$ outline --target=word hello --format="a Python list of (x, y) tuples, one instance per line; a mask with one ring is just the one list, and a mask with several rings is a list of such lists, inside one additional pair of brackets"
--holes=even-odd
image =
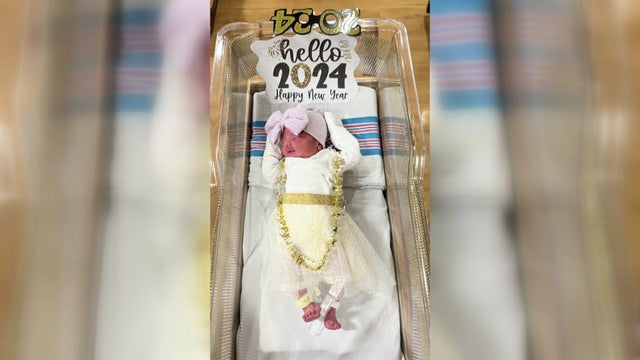
[(298, 48), (294, 53), (294, 50), (289, 48), (290, 43), (288, 39), (283, 39), (280, 43), (280, 54), (284, 60), (289, 60), (294, 63), (307, 61), (318, 62), (338, 61), (342, 56), (342, 50), (338, 47), (333, 47), (332, 43), (328, 38), (321, 41), (318, 39), (314, 39), (309, 42), (307, 48)]

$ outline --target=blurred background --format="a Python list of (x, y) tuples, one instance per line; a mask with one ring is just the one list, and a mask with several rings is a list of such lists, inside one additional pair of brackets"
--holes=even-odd
[(637, 292), (640, 282), (640, 139), (638, 85), (640, 76), (640, 3), (633, 0), (445, 0), (426, 2), (314, 2), (216, 1), (172, 0), (80, 0), (3, 2), (0, 21), (0, 220), (0, 359), (207, 359), (209, 337), (209, 88), (210, 32), (232, 21), (265, 21), (276, 8), (361, 7), (362, 17), (394, 17), (407, 25), (424, 125), (431, 142), (424, 188), (431, 226), (432, 359), (638, 359), (640, 335)]
[(209, 344), (209, 143), (208, 98), (209, 4), (202, 1), (106, 0), (3, 2), (0, 20), (2, 46), (0, 128), (0, 358), (8, 359), (207, 359)]
[(453, 0), (430, 2), (431, 95), (430, 122), (431, 148), (431, 271), (432, 359), (638, 359), (640, 341), (637, 295), (639, 280), (640, 231), (638, 92), (640, 48), (634, 39), (639, 33), (640, 3), (632, 1), (598, 1)]

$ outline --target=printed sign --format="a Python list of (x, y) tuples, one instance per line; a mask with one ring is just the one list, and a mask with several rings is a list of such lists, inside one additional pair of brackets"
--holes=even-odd
[(336, 103), (347, 102), (356, 96), (358, 87), (353, 73), (360, 60), (355, 51), (356, 39), (341, 33), (329, 36), (313, 31), (306, 35), (278, 36), (270, 40), (256, 41), (251, 44), (251, 49), (258, 56), (257, 73), (265, 79), (268, 98), (273, 103)]

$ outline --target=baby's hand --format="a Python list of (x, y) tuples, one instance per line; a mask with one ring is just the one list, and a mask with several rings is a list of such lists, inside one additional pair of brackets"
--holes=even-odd
[(343, 163), (343, 168), (346, 169), (356, 164), (360, 159), (361, 155), (358, 141), (344, 126), (340, 117), (332, 112), (325, 112), (324, 115), (326, 120), (331, 142), (335, 148), (341, 151), (341, 156)]
[(276, 111), (269, 117), (265, 125), (265, 131), (267, 135), (268, 140), (277, 148), (280, 144), (280, 138), (284, 129), (284, 124), (282, 120), (283, 115), (280, 111)]
[(271, 154), (277, 158), (277, 159), (281, 159), (283, 157), (280, 146), (276, 145), (274, 145), (269, 139), (266, 146), (267, 154)]
[(282, 151), (280, 146), (274, 146), (274, 152), (276, 156), (278, 159), (282, 159), (283, 157)]
[(332, 112), (325, 112), (324, 115), (325, 118), (329, 129), (333, 127), (343, 127), (343, 124), (341, 119)]

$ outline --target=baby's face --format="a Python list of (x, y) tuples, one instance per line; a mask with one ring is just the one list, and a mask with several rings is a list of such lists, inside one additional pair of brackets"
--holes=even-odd
[(314, 138), (309, 134), (305, 132), (302, 132), (297, 136), (285, 127), (282, 137), (282, 148), (281, 150), (284, 157), (295, 157), (308, 158), (316, 154), (322, 149), (322, 145)]

